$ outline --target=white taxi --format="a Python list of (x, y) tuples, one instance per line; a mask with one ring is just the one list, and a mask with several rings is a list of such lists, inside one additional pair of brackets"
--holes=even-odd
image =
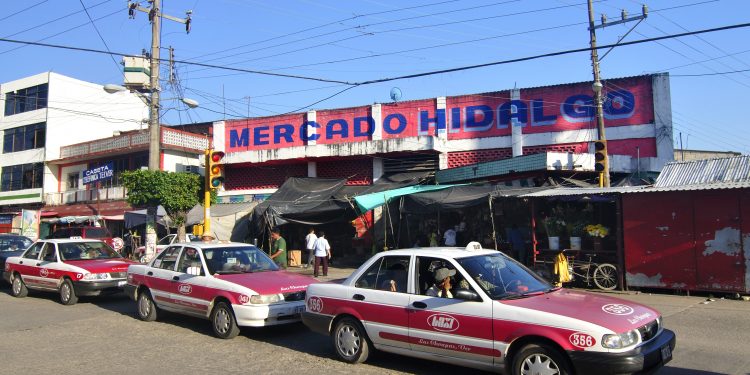
[(53, 239), (37, 241), (20, 256), (7, 258), (3, 276), (11, 285), (11, 294), (16, 297), (25, 297), (29, 289), (45, 291), (56, 291), (60, 293), (60, 302), (65, 305), (75, 304), (80, 296), (92, 296), (120, 292), (126, 281), (126, 270), (132, 262), (123, 258), (102, 241), (81, 239)]
[(239, 326), (259, 327), (299, 322), (301, 313), (304, 309), (304, 299), (307, 286), (317, 281), (310, 277), (282, 270), (263, 251), (252, 245), (241, 243), (193, 242), (169, 246), (148, 264), (131, 265), (127, 272), (126, 294), (137, 303), (137, 316), (144, 321), (156, 320), (159, 309), (209, 319), (216, 337), (225, 339), (234, 338), (239, 332)]
[(597, 374), (649, 372), (658, 369), (671, 359), (676, 340), (674, 333), (664, 328), (661, 315), (651, 308), (631, 302), (597, 294), (554, 287), (531, 271), (500, 252), (484, 249), (476, 242), (465, 248), (425, 248), (382, 252), (370, 259), (341, 284), (321, 283), (308, 287), (303, 322), (314, 331), (331, 336), (338, 358), (351, 363), (364, 362), (373, 349), (487, 370), (500, 370), (513, 374)]

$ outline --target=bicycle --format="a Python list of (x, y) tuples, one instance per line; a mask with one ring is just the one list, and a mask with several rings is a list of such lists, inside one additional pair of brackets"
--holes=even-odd
[[(587, 287), (591, 287), (592, 283), (601, 290), (614, 290), (618, 285), (618, 271), (616, 266), (610, 263), (597, 263), (592, 260), (597, 255), (592, 253), (586, 254), (588, 260), (576, 260), (574, 256), (565, 254), (570, 250), (561, 250), (568, 260), (568, 269), (572, 278), (571, 282), (578, 280), (585, 282)], [(558, 275), (553, 275), (552, 268), (554, 263), (550, 260), (537, 261), (538, 265), (534, 266), (534, 271), (545, 279), (555, 282)]]
[(618, 271), (615, 265), (608, 263), (597, 263), (592, 260), (597, 255), (590, 253), (585, 255), (589, 258), (586, 260), (577, 260), (573, 257), (567, 256), (570, 270), (574, 280), (579, 277), (590, 287), (592, 281), (599, 289), (606, 290), (612, 290), (616, 288), (618, 284)]

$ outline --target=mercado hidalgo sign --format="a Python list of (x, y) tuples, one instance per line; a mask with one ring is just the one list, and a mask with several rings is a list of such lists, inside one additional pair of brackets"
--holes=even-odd
[[(308, 120), (306, 113), (227, 121), (225, 129), (226, 152), (235, 152), (303, 146), (314, 140), (317, 145), (373, 140), (373, 134), (380, 134), (379, 139), (387, 139), (446, 134), (447, 140), (510, 136), (512, 126), (521, 126), (523, 134), (541, 133), (596, 128), (591, 83), (570, 84), (523, 89), (512, 99), (510, 90), (496, 92), (447, 97), (445, 109), (437, 109), (437, 99), (430, 99), (381, 104), (380, 116), (373, 116), (372, 106), (316, 111), (314, 120)], [(654, 123), (654, 102), (652, 88), (652, 75), (604, 81), (604, 100), (603, 111), (606, 127), (648, 124)]]

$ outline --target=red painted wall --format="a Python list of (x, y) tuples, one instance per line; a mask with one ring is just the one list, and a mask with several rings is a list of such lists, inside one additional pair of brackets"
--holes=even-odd
[(750, 255), (746, 254), (749, 245), (745, 244), (745, 251), (741, 239), (750, 240), (750, 189), (641, 193), (623, 195), (623, 227), (626, 276), (628, 285), (632, 287), (650, 287), (672, 289), (735, 292), (750, 292), (747, 260)]

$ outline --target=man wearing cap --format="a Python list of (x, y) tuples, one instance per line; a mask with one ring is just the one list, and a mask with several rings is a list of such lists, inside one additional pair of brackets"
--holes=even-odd
[(271, 233), (271, 236), (274, 241), (272, 246), (272, 250), (271, 257), (276, 263), (278, 265), (283, 268), (287, 268), (287, 248), (285, 239), (280, 235), (280, 231), (278, 228), (274, 228)]
[(426, 292), (427, 296), (447, 298), (454, 298), (450, 290), (452, 289), (451, 282), (451, 277), (456, 274), (456, 270), (443, 267), (436, 270), (435, 273), (435, 284), (429, 288)]

